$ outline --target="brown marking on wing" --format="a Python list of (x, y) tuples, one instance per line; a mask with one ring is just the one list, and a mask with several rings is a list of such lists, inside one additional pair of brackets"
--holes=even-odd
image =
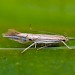
[(13, 29), (8, 29), (8, 32), (4, 34), (7, 36), (14, 36), (20, 33), (20, 32), (17, 31)]

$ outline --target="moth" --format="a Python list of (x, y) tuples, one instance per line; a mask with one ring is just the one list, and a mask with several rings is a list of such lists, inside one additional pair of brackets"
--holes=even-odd
[(35, 46), (36, 49), (38, 43), (39, 44), (44, 44), (44, 46), (39, 48), (40, 49), (46, 47), (48, 47), (48, 45), (56, 44), (60, 44), (61, 43), (65, 45), (68, 49), (72, 49), (65, 43), (71, 39), (75, 39), (73, 38), (69, 38), (62, 35), (54, 35), (50, 34), (52, 35), (46, 34), (36, 34), (26, 33), (22, 33), (17, 31), (13, 29), (8, 29), (8, 32), (3, 34), (3, 38), (4, 37), (11, 39), (20, 43), (23, 43), (24, 44), (28, 42), (29, 42), (33, 43), (30, 45), (21, 52), (22, 53), (23, 53), (27, 50), (33, 46)]

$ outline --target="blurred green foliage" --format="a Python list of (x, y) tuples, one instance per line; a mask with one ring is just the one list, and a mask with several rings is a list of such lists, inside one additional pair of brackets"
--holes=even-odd
[[(43, 27), (47, 27), (48, 29), (57, 29), (54, 27), (58, 26), (57, 27), (61, 28), (60, 31), (62, 28), (63, 26), (63, 29), (65, 25), (68, 30), (68, 26), (70, 27), (74, 26), (75, 22), (75, 1), (73, 0), (69, 1), (71, 0), (62, 0), (64, 1), (58, 0), (51, 0), (53, 1), (47, 0), (46, 1), (44, 0), (20, 0), (22, 1), (18, 0), (1, 0), (0, 3), (0, 28), (3, 28), (2, 24), (3, 25), (4, 25), (6, 29), (9, 28), (14, 28), (21, 30), (27, 29), (27, 27), (29, 24), (33, 24), (31, 25), (36, 28), (36, 26), (40, 28), (41, 29)], [(17, 28), (16, 27), (17, 25)], [(49, 28), (48, 27), (49, 25)]]
[[(74, 0), (1, 0), (0, 3), (0, 38), (0, 47), (25, 47), (29, 45), (30, 44), (26, 44), (24, 45), (2, 37), (2, 33), (6, 32), (9, 29), (15, 29), (22, 32), (40, 33), (42, 33), (38, 31), (46, 31), (58, 34), (62, 34), (63, 35), (75, 37), (75, 2)], [(26, 53), (22, 54), (24, 55), (20, 54), (20, 51), (12, 50), (14, 51), (9, 50), (5, 51), (6, 50), (0, 50), (0, 75), (35, 75), (75, 75), (75, 51), (73, 50), (53, 50), (49, 49), (45, 50), (43, 49), (39, 51), (33, 50), (26, 51)], [(30, 30), (29, 29), (30, 23), (33, 31)], [(68, 44), (70, 44), (74, 45), (75, 43), (75, 42), (72, 42)], [(35, 29), (36, 31), (37, 32), (33, 32)], [(45, 32), (42, 32), (43, 33)]]

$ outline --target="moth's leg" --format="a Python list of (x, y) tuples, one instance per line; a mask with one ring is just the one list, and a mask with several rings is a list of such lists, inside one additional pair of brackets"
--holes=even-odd
[(46, 47), (46, 42), (45, 45)]
[(38, 50), (42, 49), (43, 48), (47, 47), (46, 43), (44, 46), (37, 49)]
[(35, 42), (33, 43), (22, 51), (21, 53), (23, 53), (31, 47), (37, 43)]
[(35, 49), (37, 47), (37, 43), (35, 43)]
[(37, 49), (38, 50), (39, 50), (48, 46), (44, 46)]
[(69, 49), (73, 49), (71, 48), (63, 41), (60, 41)]

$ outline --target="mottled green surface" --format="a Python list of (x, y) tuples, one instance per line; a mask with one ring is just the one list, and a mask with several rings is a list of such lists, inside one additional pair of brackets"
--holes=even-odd
[[(9, 48), (15, 47), (19, 47), (24, 48), (22, 47), (26, 47), (30, 44), (26, 44), (24, 45), (2, 37), (2, 33), (6, 32), (9, 29), (15, 29), (22, 32), (40, 33), (44, 33), (46, 32), (41, 32), (39, 31), (44, 31), (58, 34), (67, 35), (65, 36), (75, 37), (75, 1), (73, 0), (53, 0), (52, 1), (48, 0), (44, 1), (46, 0), (1, 0), (0, 3), (0, 47), (7, 47), (5, 48), (11, 47)], [(20, 50), (0, 50), (0, 75), (75, 75), (75, 50), (62, 49), (62, 50), (43, 49), (38, 51), (34, 49), (35, 50), (29, 50), (27, 51), (23, 54), (19, 53), (22, 51)], [(74, 45), (75, 43), (75, 42), (71, 41), (73, 42), (69, 42), (68, 45)], [(31, 31), (29, 28), (30, 23), (33, 30)], [(33, 31), (37, 30), (36, 31), (36, 32)]]

